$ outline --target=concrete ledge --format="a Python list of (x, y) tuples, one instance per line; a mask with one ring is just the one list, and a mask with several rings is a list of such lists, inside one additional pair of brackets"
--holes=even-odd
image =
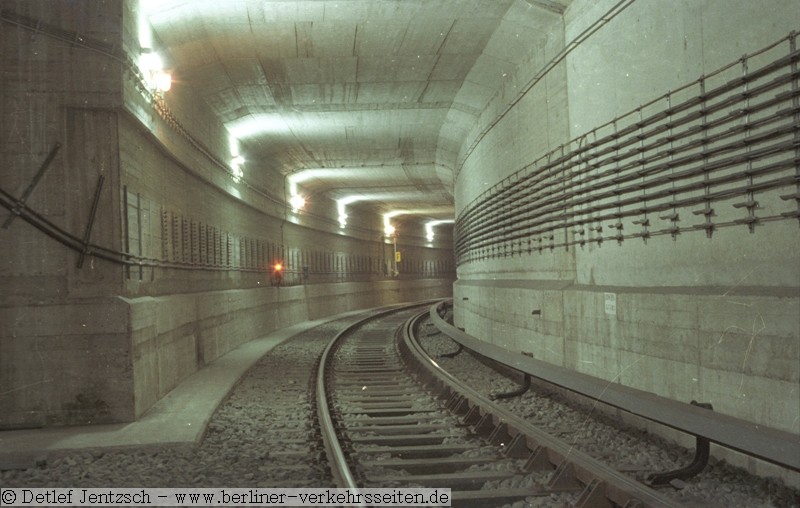
[(137, 421), (194, 373), (246, 343), (294, 325), (351, 311), (402, 302), (445, 297), (451, 295), (452, 281), (445, 279), (423, 279), (325, 284), (279, 288), (256, 288), (134, 297), (80, 298), (10, 307), (0, 306), (0, 399), (0, 429), (17, 430), (57, 425), (105, 425)]
[(158, 400), (167, 395), (183, 380), (239, 346), (266, 334), (300, 323), (358, 309), (450, 295), (450, 280), (433, 280), (385, 281), (324, 284), (301, 286), (240, 289), (125, 299), (130, 311), (129, 321), (136, 324), (131, 334), (134, 417), (130, 420), (139, 418), (150, 410)]
[(508, 350), (528, 353), (539, 359), (571, 370), (681, 401), (699, 400), (712, 403), (719, 412), (789, 432), (798, 433), (797, 367), (800, 299), (793, 297), (711, 294), (679, 294), (649, 293), (647, 288), (624, 292), (604, 292), (571, 285), (564, 290), (506, 287), (503, 280), (492, 286), (462, 284), (459, 280), (454, 286), (455, 324), (469, 333)]
[(152, 445), (161, 446), (192, 446), (200, 440), (213, 413), (232, 388), (248, 369), (273, 348), (287, 339), (326, 322), (359, 314), (365, 310), (355, 310), (281, 329), (266, 336), (246, 343), (222, 356), (187, 378), (158, 402), (136, 422), (116, 424), (49, 428), (0, 432), (0, 463), (30, 463), (60, 451), (82, 449)]
[(791, 298), (800, 296), (800, 287), (794, 286), (748, 286), (744, 285), (734, 286), (638, 286), (592, 285), (580, 284), (567, 280), (533, 279), (519, 279), (499, 278), (495, 277), (485, 279), (479, 278), (457, 280), (453, 285), (465, 287), (469, 286), (508, 289), (561, 290), (568, 290), (601, 293), (609, 292), (631, 294), (697, 295), (706, 296), (766, 296)]
[(726, 447), (800, 472), (800, 437), (794, 434), (663, 397), (659, 395), (609, 381), (545, 362), (495, 345), (465, 333), (443, 320), (437, 312), (440, 304), (431, 308), (430, 313), (431, 320), (441, 332), (465, 347), (481, 355), (557, 386), (573, 391), (591, 399), (695, 436), (701, 436)]

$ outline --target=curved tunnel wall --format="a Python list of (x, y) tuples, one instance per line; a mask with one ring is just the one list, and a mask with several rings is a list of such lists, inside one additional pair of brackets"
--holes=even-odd
[[(397, 245), (402, 255), (394, 277), (394, 246), (383, 239), (381, 217), (353, 217), (354, 234), (339, 234), (337, 219), (323, 220), (327, 209), (321, 204), (314, 217), (288, 216), (281, 200), (283, 180), (252, 170), (249, 181), (236, 181), (223, 163), (229, 155), (227, 134), (208, 108), (194, 98), (188, 85), (178, 86), (164, 102), (146, 92), (128, 55), (135, 55), (131, 3), (16, 2), (3, 12), (1, 36), (4, 59), (2, 107), (6, 119), (0, 141), (3, 223), (48, 154), (59, 144), (51, 164), (10, 227), (2, 232), (0, 290), (0, 427), (55, 425), (133, 421), (190, 374), (239, 345), (286, 326), (350, 310), (451, 295), (454, 270), (451, 241), (439, 234), (433, 247), (415, 238), (412, 224)], [(280, 287), (273, 285), (271, 265), (280, 259), (287, 269)], [(64, 29), (72, 43), (63, 44)]]
[[(793, 36), (771, 44), (797, 27), (798, 15), (795, 2), (774, 2), (768, 14), (749, 2), (636, 2), (614, 12), (614, 2), (576, 1), (567, 10), (562, 42), (553, 37), (550, 59), (531, 60), (530, 68), (519, 69), (512, 82), (527, 83), (564, 47), (570, 50), (509, 110), (475, 127), (456, 181), (456, 252), (459, 276), (454, 288), (455, 322), (469, 334), (565, 367), (683, 401), (711, 402), (715, 410), (795, 433), (800, 432), (800, 321), (800, 286), (797, 184), (797, 41)], [(579, 44), (570, 44), (595, 27), (600, 28)]]

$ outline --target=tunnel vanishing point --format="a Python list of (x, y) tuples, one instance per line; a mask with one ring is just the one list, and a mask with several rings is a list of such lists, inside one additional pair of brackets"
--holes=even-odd
[(691, 0), (140, 0), (0, 0), (0, 429), (134, 421), (187, 377), (243, 343), (302, 321), (390, 303), (452, 296), (456, 326), (483, 340), (563, 367), (681, 401), (712, 402), (714, 410), (795, 434), (800, 433), (800, 14), (797, 1)]

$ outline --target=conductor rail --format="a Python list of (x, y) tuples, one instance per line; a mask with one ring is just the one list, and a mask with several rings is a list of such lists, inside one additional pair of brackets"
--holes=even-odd
[(697, 441), (695, 461), (688, 467), (674, 471), (652, 475), (649, 481), (653, 486), (667, 483), (673, 479), (685, 479), (702, 470), (708, 457), (709, 443), (713, 443), (765, 461), (796, 472), (800, 471), (800, 436), (709, 410), (709, 404), (685, 403), (567, 369), (482, 341), (447, 323), (443, 318), (447, 305), (453, 305), (451, 300), (441, 302), (431, 307), (430, 314), (431, 320), (439, 330), (460, 345), (490, 359), (520, 372), (637, 416), (694, 436)]

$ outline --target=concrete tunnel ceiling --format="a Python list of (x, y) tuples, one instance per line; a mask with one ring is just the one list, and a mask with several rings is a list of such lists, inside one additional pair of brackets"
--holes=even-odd
[(354, 201), (378, 213), (409, 209), (427, 219), (453, 219), (453, 173), (458, 154), (483, 109), (516, 67), (544, 44), (548, 28), (559, 19), (569, 1), (535, 0), (210, 0), (139, 0), (156, 36), (155, 49), (162, 53), (177, 82), (202, 98), (240, 144), (247, 172), (270, 170), (296, 178), (302, 193), (312, 196), (322, 194), (334, 200), (354, 195), (363, 197)]

